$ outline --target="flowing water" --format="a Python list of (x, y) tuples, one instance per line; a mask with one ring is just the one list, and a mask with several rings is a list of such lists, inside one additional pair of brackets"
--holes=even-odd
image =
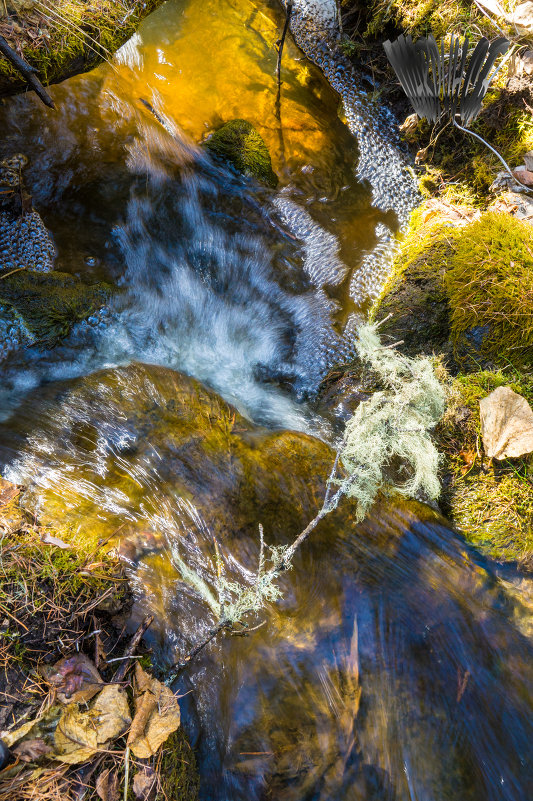
[[(40, 517), (75, 538), (87, 531), (104, 538), (123, 526), (119, 544), (137, 590), (131, 626), (151, 608), (157, 619), (150, 636), (162, 667), (197, 643), (215, 621), (209, 605), (183, 577), (184, 563), (216, 593), (213, 536), (219, 543), (227, 575), (250, 584), (258, 560), (257, 525), (262, 522), (269, 543), (290, 542), (320, 506), (333, 452), (309, 431), (328, 439), (329, 423), (313, 411), (312, 397), (326, 369), (351, 353), (351, 323), (364, 304), (372, 264), (409, 206), (409, 188), (396, 168), (401, 161), (367, 98), (350, 84), (346, 66), (316, 43), (309, 50), (340, 91), (344, 104), (289, 37), (284, 55), (282, 92), (277, 98), (274, 45), (284, 18), (277, 3), (246, 0), (173, 0), (149, 17), (115, 63), (51, 89), (59, 111), (51, 115), (29, 96), (8, 101), (0, 110), (1, 156), (23, 151), (29, 158), (26, 183), (57, 245), (56, 267), (89, 281), (106, 279), (118, 288), (113, 302), (54, 349), (30, 345), (15, 332), (2, 364), (0, 454), (3, 475), (27, 485), (26, 501)], [(355, 525), (349, 501), (323, 522), (280, 583), (284, 597), (256, 621), (264, 625), (247, 637), (223, 636), (179, 676), (184, 724), (197, 750), (204, 800), (259, 799), (342, 801), (529, 801), (532, 787), (533, 698), (529, 612), (514, 590), (517, 579), (469, 551), (442, 519), (421, 505), (380, 504), (363, 524)], [(264, 137), (280, 182), (276, 191), (262, 187), (211, 158), (200, 143), (206, 135), (233, 117), (249, 119)], [(309, 28), (300, 16), (295, 27), (302, 43), (309, 43)]]

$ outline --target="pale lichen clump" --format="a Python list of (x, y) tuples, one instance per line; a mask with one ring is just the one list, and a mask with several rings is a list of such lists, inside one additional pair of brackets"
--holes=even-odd
[(375, 326), (367, 325), (361, 327), (356, 345), (360, 357), (377, 374), (385, 389), (374, 393), (368, 401), (360, 404), (346, 426), (344, 442), (340, 452), (341, 459), (350, 476), (346, 484), (346, 494), (357, 500), (357, 518), (363, 519), (379, 491), (387, 488), (411, 497), (416, 497), (423, 493), (430, 499), (438, 498), (440, 490), (438, 475), (439, 456), (429, 434), (442, 416), (445, 405), (445, 394), (436, 376), (432, 360), (422, 357), (414, 359), (404, 356), (392, 348), (382, 345)]

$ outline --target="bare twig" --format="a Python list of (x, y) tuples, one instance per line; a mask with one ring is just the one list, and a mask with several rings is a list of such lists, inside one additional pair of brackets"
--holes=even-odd
[(287, 0), (285, 21), (281, 37), (278, 43), (278, 54), (276, 70), (278, 88), (281, 84), (281, 69), (282, 57), (285, 40), (289, 26), (292, 13), (293, 4), (293, 0)]
[(46, 106), (56, 109), (52, 99), (45, 89), (36, 75), (36, 69), (30, 65), (15, 52), (9, 45), (3, 36), (0, 36), (0, 52), (22, 76), (35, 92)]
[(143, 620), (136, 631), (131, 640), (128, 648), (123, 657), (124, 660), (122, 665), (117, 670), (114, 675), (111, 683), (117, 683), (123, 680), (131, 664), (130, 656), (132, 657), (140, 642), (144, 634), (154, 620), (154, 615), (148, 615)]

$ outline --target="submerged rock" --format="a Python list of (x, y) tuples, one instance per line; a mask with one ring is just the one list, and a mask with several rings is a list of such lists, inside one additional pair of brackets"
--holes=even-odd
[(52, 345), (69, 333), (74, 324), (88, 317), (108, 302), (112, 289), (109, 285), (102, 283), (91, 285), (86, 285), (70, 274), (54, 271), (46, 272), (18, 269), (13, 271), (5, 270), (0, 272), (0, 305), (12, 311), (23, 324), (35, 342), (40, 342)]
[[(128, 519), (139, 532), (166, 531), (161, 519), (163, 496), (193, 503), (197, 514), (221, 542), (231, 535), (249, 534), (257, 542), (257, 525), (261, 521), (271, 537), (298, 532), (318, 508), (334, 456), (329, 446), (311, 436), (291, 431), (272, 431), (252, 424), (215, 393), (193, 379), (163, 367), (137, 364), (101, 372), (70, 382), (53, 384), (33, 394), (17, 413), (19, 433), (32, 430), (32, 445), (21, 455), (32, 464), (27, 477), (36, 489), (45, 490), (45, 512), (57, 521), (82, 519), (103, 535), (108, 535)], [(46, 469), (51, 452), (56, 468)], [(154, 548), (161, 547), (161, 538), (155, 538)], [(100, 509), (107, 510), (105, 523)]]
[(255, 178), (273, 188), (277, 186), (278, 179), (272, 168), (270, 155), (263, 139), (251, 123), (243, 119), (235, 119), (226, 123), (206, 140), (205, 147), (218, 156), (231, 162), (237, 170), (249, 177)]

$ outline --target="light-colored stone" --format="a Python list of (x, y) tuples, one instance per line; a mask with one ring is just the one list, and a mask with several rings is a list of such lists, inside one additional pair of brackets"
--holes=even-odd
[(519, 4), (516, 8), (512, 16), (512, 21), (517, 28), (519, 32), (523, 32), (525, 33), (533, 31), (533, 0), (528, 0)]
[(524, 155), (524, 163), (527, 170), (533, 172), (533, 151), (530, 151)]
[(507, 191), (500, 194), (489, 207), (489, 210), (496, 211), (506, 212), (519, 219), (533, 224), (533, 197), (524, 193)]
[(487, 456), (492, 459), (516, 458), (529, 453), (533, 452), (533, 412), (525, 398), (515, 392), (509, 387), (499, 387), (480, 401), (481, 430), (484, 449)]

